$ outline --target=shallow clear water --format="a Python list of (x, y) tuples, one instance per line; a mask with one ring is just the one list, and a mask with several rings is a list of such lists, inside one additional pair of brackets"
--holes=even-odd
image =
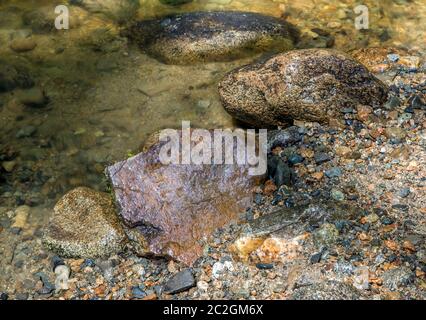
[[(36, 33), (23, 22), (23, 16), (30, 11), (37, 10), (52, 13), (59, 1), (24, 1), (0, 0), (0, 57), (2, 61), (26, 67), (33, 76), (37, 87), (42, 87), (51, 102), (44, 108), (24, 107), (17, 98), (17, 92), (0, 93), (0, 151), (14, 154), (15, 168), (8, 173), (1, 171), (0, 190), (0, 206), (11, 206), (24, 203), (51, 207), (53, 202), (72, 187), (84, 185), (99, 189), (106, 188), (103, 172), (106, 165), (123, 158), (137, 150), (149, 134), (166, 127), (178, 127), (182, 120), (190, 120), (193, 127), (219, 128), (237, 125), (221, 106), (217, 92), (217, 83), (227, 71), (252, 60), (184, 66), (165, 65), (148, 56), (119, 36), (119, 25), (107, 15), (72, 7), (71, 30)], [(368, 6), (370, 14), (370, 30), (358, 31), (353, 24), (356, 16), (353, 10), (359, 1), (292, 0), (196, 0), (189, 4), (176, 7), (163, 6), (158, 0), (140, 0), (139, 19), (159, 17), (169, 13), (202, 10), (242, 10), (262, 13), (279, 17), (283, 16), (298, 27), (312, 46), (322, 46), (313, 28), (325, 30), (334, 37), (334, 47), (345, 51), (361, 47), (393, 45), (424, 52), (426, 40), (426, 7), (423, 0), (407, 1), (362, 1)], [(16, 53), (10, 49), (10, 40), (28, 32), (37, 44), (33, 50), (23, 53)], [(17, 138), (17, 132), (30, 126), (36, 131), (28, 137)]]

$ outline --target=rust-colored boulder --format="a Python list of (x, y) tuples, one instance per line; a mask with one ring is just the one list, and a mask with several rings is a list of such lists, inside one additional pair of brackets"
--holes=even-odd
[(285, 125), (287, 121), (292, 119), (297, 120), (325, 122), (332, 118), (342, 117), (341, 109), (348, 107), (355, 107), (360, 104), (372, 106), (379, 106), (386, 101), (388, 90), (386, 86), (369, 72), (367, 68), (346, 54), (334, 50), (322, 49), (305, 49), (292, 51), (276, 55), (264, 61), (241, 67), (229, 73), (219, 84), (219, 91), (221, 99), (226, 110), (237, 119), (256, 126), (262, 126)]
[[(151, 146), (141, 153), (131, 158), (108, 167), (106, 171), (114, 190), (119, 213), (127, 227), (126, 232), (138, 254), (143, 255), (150, 255), (167, 256), (191, 265), (203, 254), (203, 240), (210, 235), (218, 228), (238, 219), (240, 215), (251, 204), (252, 190), (259, 181), (260, 177), (250, 176), (248, 172), (249, 167), (244, 165), (227, 165), (163, 164), (160, 160), (160, 150), (167, 142), (151, 143)], [(190, 146), (195, 147), (193, 141)]]

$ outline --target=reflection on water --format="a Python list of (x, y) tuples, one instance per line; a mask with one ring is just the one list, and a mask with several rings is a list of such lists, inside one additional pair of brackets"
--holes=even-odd
[[(71, 6), (71, 30), (57, 31), (51, 25), (55, 16), (53, 11), (58, 1), (39, 0), (25, 1), (0, 0), (0, 62), (28, 70), (36, 85), (29, 97), (17, 90), (0, 93), (0, 159), (3, 165), (0, 181), (0, 206), (11, 206), (15, 204), (48, 205), (72, 187), (84, 185), (99, 189), (105, 189), (103, 174), (105, 165), (121, 159), (138, 148), (148, 135), (161, 128), (179, 126), (182, 120), (190, 120), (194, 127), (227, 127), (236, 125), (223, 109), (218, 98), (217, 83), (226, 72), (251, 60), (236, 61), (227, 63), (211, 63), (194, 66), (177, 66), (165, 65), (146, 55), (121, 37), (116, 15), (104, 14), (92, 6), (85, 8)], [(344, 50), (370, 46), (394, 45), (424, 52), (426, 40), (426, 7), (423, 0), (409, 1), (363, 1), (370, 11), (370, 30), (357, 31), (354, 26), (355, 14), (353, 10), (359, 1), (300, 0), (196, 0), (182, 6), (165, 6), (158, 0), (141, 0), (138, 18), (144, 19), (162, 16), (169, 13), (202, 10), (241, 10), (257, 12), (285, 18), (302, 31), (302, 47), (332, 46)], [(34, 101), (32, 107), (24, 104), (27, 100)], [(15, 40), (32, 39), (23, 43)], [(10, 49), (14, 40), (16, 48)], [(43, 91), (48, 100), (44, 101)], [(123, 23), (123, 15), (118, 19)]]

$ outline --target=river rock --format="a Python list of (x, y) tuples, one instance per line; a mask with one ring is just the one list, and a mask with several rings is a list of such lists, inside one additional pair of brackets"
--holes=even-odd
[(285, 125), (289, 119), (308, 121), (326, 122), (331, 118), (342, 117), (342, 110), (349, 107), (355, 107), (359, 104), (374, 106), (379, 106), (386, 101), (388, 89), (381, 81), (377, 79), (362, 65), (346, 54), (334, 50), (322, 49), (303, 49), (279, 54), (269, 59), (239, 68), (226, 75), (219, 85), (219, 93), (225, 109), (234, 117), (247, 123), (257, 126)]
[(176, 274), (165, 283), (163, 287), (163, 291), (168, 294), (174, 294), (185, 291), (195, 286), (195, 280), (191, 269), (186, 269)]
[(33, 10), (28, 11), (23, 14), (22, 18), (24, 25), (29, 26), (34, 33), (48, 33), (55, 30), (55, 20), (57, 17), (54, 6), (43, 6)]
[[(327, 203), (313, 203), (292, 208), (282, 208), (277, 211), (263, 216), (249, 223), (244, 226), (241, 233), (230, 247), (231, 251), (238, 260), (246, 261), (268, 263), (280, 262), (284, 263), (298, 259), (303, 258), (302, 254), (305, 243), (310, 236), (306, 231), (309, 226), (322, 224), (322, 229), (329, 229), (337, 221), (354, 218), (359, 215), (362, 209), (337, 202), (331, 201)], [(337, 236), (338, 231), (333, 231), (333, 241)], [(314, 243), (318, 242), (315, 234), (313, 238)]]
[(354, 50), (350, 52), (351, 56), (352, 56), (361, 63), (365, 65), (372, 73), (381, 73), (391, 71), (396, 71), (400, 70), (413, 71), (417, 70), (420, 66), (422, 61), (421, 57), (418, 53), (409, 51), (401, 48), (387, 47), (371, 47), (367, 48), (363, 48)]
[(45, 106), (48, 102), (49, 99), (47, 97), (42, 89), (38, 87), (34, 87), (26, 90), (21, 90), (16, 93), (17, 99), (23, 104), (30, 107), (41, 107)]
[[(149, 255), (168, 256), (187, 264), (191, 265), (202, 255), (203, 249), (199, 241), (210, 235), (218, 228), (238, 219), (240, 215), (251, 203), (253, 189), (263, 177), (249, 175), (248, 166), (233, 164), (226, 165), (164, 164), (160, 161), (160, 152), (167, 142), (160, 142), (150, 142), (144, 149), (145, 151), (131, 158), (108, 167), (106, 171), (114, 191), (119, 213), (126, 225), (125, 229), (139, 255)], [(178, 144), (183, 143), (180, 138)], [(194, 147), (193, 141), (190, 148)]]
[(198, 12), (179, 14), (156, 20), (141, 21), (130, 27), (126, 34), (137, 42), (143, 50), (163, 62), (170, 64), (187, 64), (195, 62), (224, 61), (250, 56), (256, 53), (268, 51), (280, 52), (291, 49), (298, 36), (296, 28), (284, 20), (255, 13), (241, 12), (228, 12), (216, 11), (214, 12)]
[(27, 71), (22, 68), (14, 66), (10, 64), (5, 63), (4, 61), (0, 61), (0, 92), (5, 92), (10, 91), (18, 87), (23, 88), (29, 88), (33, 86), (35, 82), (31, 78)]
[(19, 38), (12, 41), (11, 40), (10, 48), (14, 51), (20, 53), (27, 52), (33, 50), (37, 45), (37, 43), (31, 38)]
[(77, 5), (82, 7), (92, 13), (100, 13), (121, 23), (127, 22), (134, 17), (137, 13), (140, 6), (139, 0), (69, 0), (70, 5)]
[(173, 6), (177, 6), (189, 3), (193, 1), (194, 0), (159, 0), (161, 3), (166, 5)]
[(92, 258), (105, 257), (120, 252), (122, 249), (126, 238), (116, 214), (113, 202), (109, 194), (103, 193), (83, 187), (79, 187), (69, 192), (55, 205), (52, 216), (44, 234), (43, 241), (48, 248), (56, 252), (59, 256), (74, 258)]
[(328, 281), (321, 283), (316, 283), (312, 285), (307, 286), (303, 286), (294, 290), (291, 299), (296, 300), (359, 300), (362, 296), (358, 290), (354, 287), (352, 285), (341, 282), (335, 281)]

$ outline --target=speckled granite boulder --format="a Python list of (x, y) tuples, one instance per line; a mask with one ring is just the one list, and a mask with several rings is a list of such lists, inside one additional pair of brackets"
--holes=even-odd
[(325, 122), (332, 118), (342, 117), (341, 109), (348, 107), (354, 107), (359, 104), (374, 106), (379, 106), (386, 101), (388, 90), (386, 86), (369, 72), (366, 67), (347, 55), (337, 51), (325, 49), (306, 49), (292, 51), (280, 54), (261, 62), (241, 67), (229, 73), (219, 84), (219, 91), (221, 99), (225, 108), (231, 115), (240, 120), (256, 126), (284, 125), (290, 119)]
[[(227, 165), (163, 164), (160, 160), (160, 152), (166, 142), (157, 142), (153, 144), (150, 139), (149, 147), (143, 152), (131, 158), (108, 167), (106, 173), (115, 192), (115, 196), (120, 215), (125, 225), (125, 231), (138, 255), (151, 255), (171, 257), (188, 265), (192, 265), (203, 253), (202, 241), (217, 229), (237, 220), (251, 203), (253, 190), (263, 177), (259, 176), (250, 176), (248, 165)], [(196, 144), (191, 141), (191, 149)]]
[(213, 12), (198, 12), (175, 15), (156, 20), (141, 21), (130, 27), (126, 34), (137, 42), (143, 50), (162, 61), (171, 64), (186, 64), (195, 62), (224, 61), (250, 56), (256, 53), (268, 51), (280, 52), (291, 49), (298, 33), (295, 27), (283, 20), (276, 18), (255, 13), (239, 12), (226, 12), (217, 11)]
[(126, 238), (116, 214), (113, 202), (109, 194), (98, 192), (82, 186), (71, 191), (64, 196), (59, 201), (54, 208), (53, 214), (47, 227), (43, 239), (44, 244), (59, 255), (64, 257), (83, 258), (92, 258), (105, 257), (120, 252), (125, 242)]

